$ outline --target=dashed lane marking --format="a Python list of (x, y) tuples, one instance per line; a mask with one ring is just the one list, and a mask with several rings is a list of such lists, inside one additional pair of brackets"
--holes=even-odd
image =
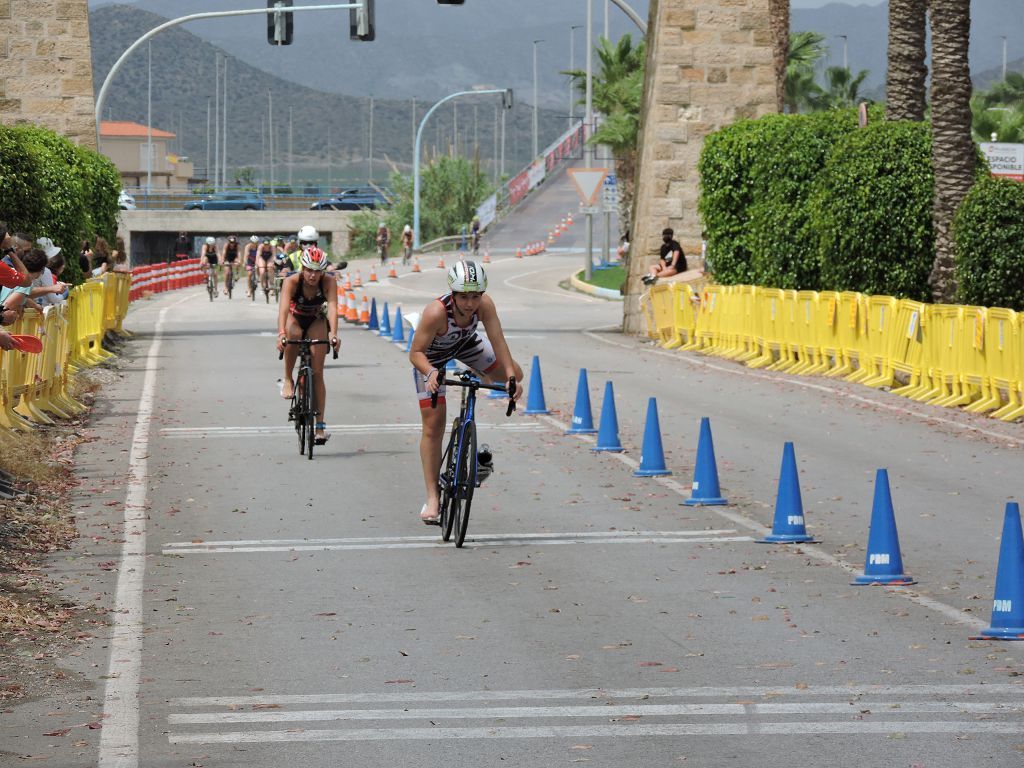
[[(751, 542), (751, 536), (736, 535), (736, 530), (673, 531), (611, 531), (607, 532), (475, 534), (467, 536), (465, 548), (493, 548), (497, 547), (599, 544), (681, 544)], [(314, 551), (417, 549), (451, 547), (450, 543), (442, 542), (437, 535), (420, 536), (376, 537), (331, 539), (240, 540), (236, 541), (180, 542), (169, 543), (161, 550), (164, 555)]]

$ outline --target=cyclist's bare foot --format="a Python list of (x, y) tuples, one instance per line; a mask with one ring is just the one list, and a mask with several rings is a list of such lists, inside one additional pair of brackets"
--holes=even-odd
[(294, 383), (290, 380), (284, 380), (282, 383), (281, 394), (282, 398), (290, 400), (293, 396), (294, 392)]
[(420, 514), (421, 521), (429, 525), (434, 525), (439, 524), (439, 504), (437, 501), (432, 507), (429, 501), (423, 505)]

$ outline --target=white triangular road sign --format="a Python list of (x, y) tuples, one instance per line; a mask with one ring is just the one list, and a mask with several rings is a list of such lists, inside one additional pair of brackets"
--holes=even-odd
[(588, 206), (594, 205), (605, 178), (608, 174), (608, 168), (569, 168), (568, 172), (577, 190), (583, 205)]

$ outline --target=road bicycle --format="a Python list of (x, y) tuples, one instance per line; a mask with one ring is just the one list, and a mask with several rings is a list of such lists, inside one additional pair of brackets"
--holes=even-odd
[(206, 285), (211, 303), (216, 298), (217, 286), (215, 267), (208, 265), (206, 269), (207, 273), (206, 280)]
[(271, 294), (273, 291), (275, 298), (276, 303), (276, 288), (272, 288), (271, 283), (271, 279), (269, 273), (269, 268), (263, 270), (260, 280), (262, 287), (263, 294), (265, 299), (265, 303), (269, 303)]
[[(441, 497), (438, 522), (442, 530), (442, 540), (448, 542), (455, 533), (455, 547), (462, 548), (465, 539), (474, 491), (492, 470), (489, 452), (483, 445), (478, 468), (478, 458), (475, 414), (477, 390), (484, 389), (504, 392), (510, 396), (506, 416), (510, 416), (515, 409), (516, 378), (510, 378), (506, 384), (486, 384), (468, 370), (455, 373), (453, 378), (445, 377), (445, 368), (438, 368), (439, 379), (446, 385), (462, 387), (462, 395), (459, 415), (454, 419), (449, 440), (442, 458), (439, 483)], [(437, 392), (431, 395), (431, 407), (436, 408)]]
[[(284, 344), (299, 344), (298, 366), (297, 374), (289, 411), (289, 420), (294, 421), (299, 445), (300, 455), (307, 455), (309, 460), (312, 460), (315, 441), (315, 428), (319, 414), (316, 410), (312, 363), (312, 345), (329, 344), (328, 340), (300, 339), (302, 340), (285, 340)], [(334, 349), (332, 358), (337, 359), (339, 353)], [(284, 353), (280, 352), (279, 360), (283, 358)]]
[(247, 270), (248, 282), (248, 291), (250, 299), (254, 302), (256, 297), (256, 293), (258, 288), (257, 277), (255, 265), (251, 270)]

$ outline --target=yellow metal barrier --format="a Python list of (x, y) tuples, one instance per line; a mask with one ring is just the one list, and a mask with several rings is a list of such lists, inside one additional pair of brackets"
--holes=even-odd
[(663, 347), (670, 349), (680, 346), (681, 342), (676, 324), (675, 312), (673, 306), (675, 295), (670, 284), (652, 286), (650, 293), (650, 303), (653, 320), (653, 327), (656, 333), (654, 337), (658, 339)]
[(769, 371), (787, 371), (795, 367), (801, 362), (799, 341), (797, 312), (798, 306), (797, 292), (792, 290), (781, 290), (779, 326), (781, 337), (779, 348), (779, 358), (772, 364), (766, 367)]

